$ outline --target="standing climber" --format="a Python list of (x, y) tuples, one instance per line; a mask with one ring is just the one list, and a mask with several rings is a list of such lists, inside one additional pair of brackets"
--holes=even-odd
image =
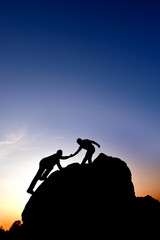
[(75, 153), (70, 155), (72, 157), (76, 155), (83, 149), (87, 150), (86, 154), (82, 162), (82, 164), (86, 164), (85, 163), (88, 159), (88, 163), (91, 164), (92, 162), (92, 157), (95, 151), (95, 146), (94, 148), (93, 144), (98, 146), (99, 148), (100, 146), (100, 145), (94, 141), (87, 139), (82, 140), (81, 138), (78, 138), (77, 141), (78, 144), (80, 145), (78, 149)]

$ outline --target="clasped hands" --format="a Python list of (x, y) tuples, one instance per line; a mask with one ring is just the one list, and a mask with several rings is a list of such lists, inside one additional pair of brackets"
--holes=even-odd
[(73, 154), (68, 155), (71, 157), (72, 157), (75, 155)]

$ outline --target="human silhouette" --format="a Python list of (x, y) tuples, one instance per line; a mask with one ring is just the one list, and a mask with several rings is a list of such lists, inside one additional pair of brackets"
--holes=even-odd
[(91, 164), (92, 162), (92, 157), (95, 151), (95, 146), (94, 148), (93, 144), (98, 146), (99, 148), (100, 146), (100, 145), (94, 141), (87, 139), (83, 139), (83, 140), (80, 138), (78, 138), (77, 141), (78, 144), (80, 145), (77, 151), (73, 154), (71, 154), (72, 157), (76, 155), (83, 149), (87, 150), (86, 154), (82, 162), (82, 164), (85, 164), (88, 159), (88, 163)]
[(33, 194), (34, 192), (33, 190), (38, 180), (45, 180), (56, 164), (58, 166), (59, 170), (63, 169), (60, 163), (60, 159), (67, 159), (71, 157), (71, 155), (69, 156), (61, 156), (63, 155), (63, 151), (62, 150), (58, 150), (56, 153), (50, 156), (44, 158), (40, 161), (39, 165), (39, 169), (37, 173), (33, 179), (27, 191), (28, 193)]

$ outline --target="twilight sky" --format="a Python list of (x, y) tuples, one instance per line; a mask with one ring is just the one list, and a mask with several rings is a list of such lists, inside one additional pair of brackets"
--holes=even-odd
[[(79, 0), (75, 1), (67, 0), (26, 0), (20, 1), (0, 0), (0, 109), (1, 113), (0, 126), (0, 224), (7, 228), (16, 220), (21, 219), (20, 215), (29, 197), (26, 191), (37, 170), (39, 162), (43, 157), (53, 154), (57, 149), (62, 148), (65, 155), (72, 153), (78, 148), (76, 141), (77, 137), (93, 139), (100, 144), (101, 148), (95, 153), (95, 157), (101, 152), (123, 159), (131, 169), (136, 196), (144, 196), (148, 194), (160, 200), (160, 123), (160, 79), (160, 4), (158, 0), (120, 0)], [(84, 151), (76, 157), (62, 162), (63, 167), (74, 161), (81, 162), (85, 153)]]

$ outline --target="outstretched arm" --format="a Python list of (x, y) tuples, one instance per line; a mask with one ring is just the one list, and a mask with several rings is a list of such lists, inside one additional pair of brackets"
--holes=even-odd
[(91, 143), (97, 145), (100, 149), (100, 146), (97, 142), (93, 141), (91, 141)]
[(72, 154), (68, 156), (62, 156), (60, 159), (64, 160), (69, 158), (72, 157)]
[(71, 154), (72, 157), (76, 155), (81, 151), (82, 147), (80, 146), (77, 151), (73, 154)]

